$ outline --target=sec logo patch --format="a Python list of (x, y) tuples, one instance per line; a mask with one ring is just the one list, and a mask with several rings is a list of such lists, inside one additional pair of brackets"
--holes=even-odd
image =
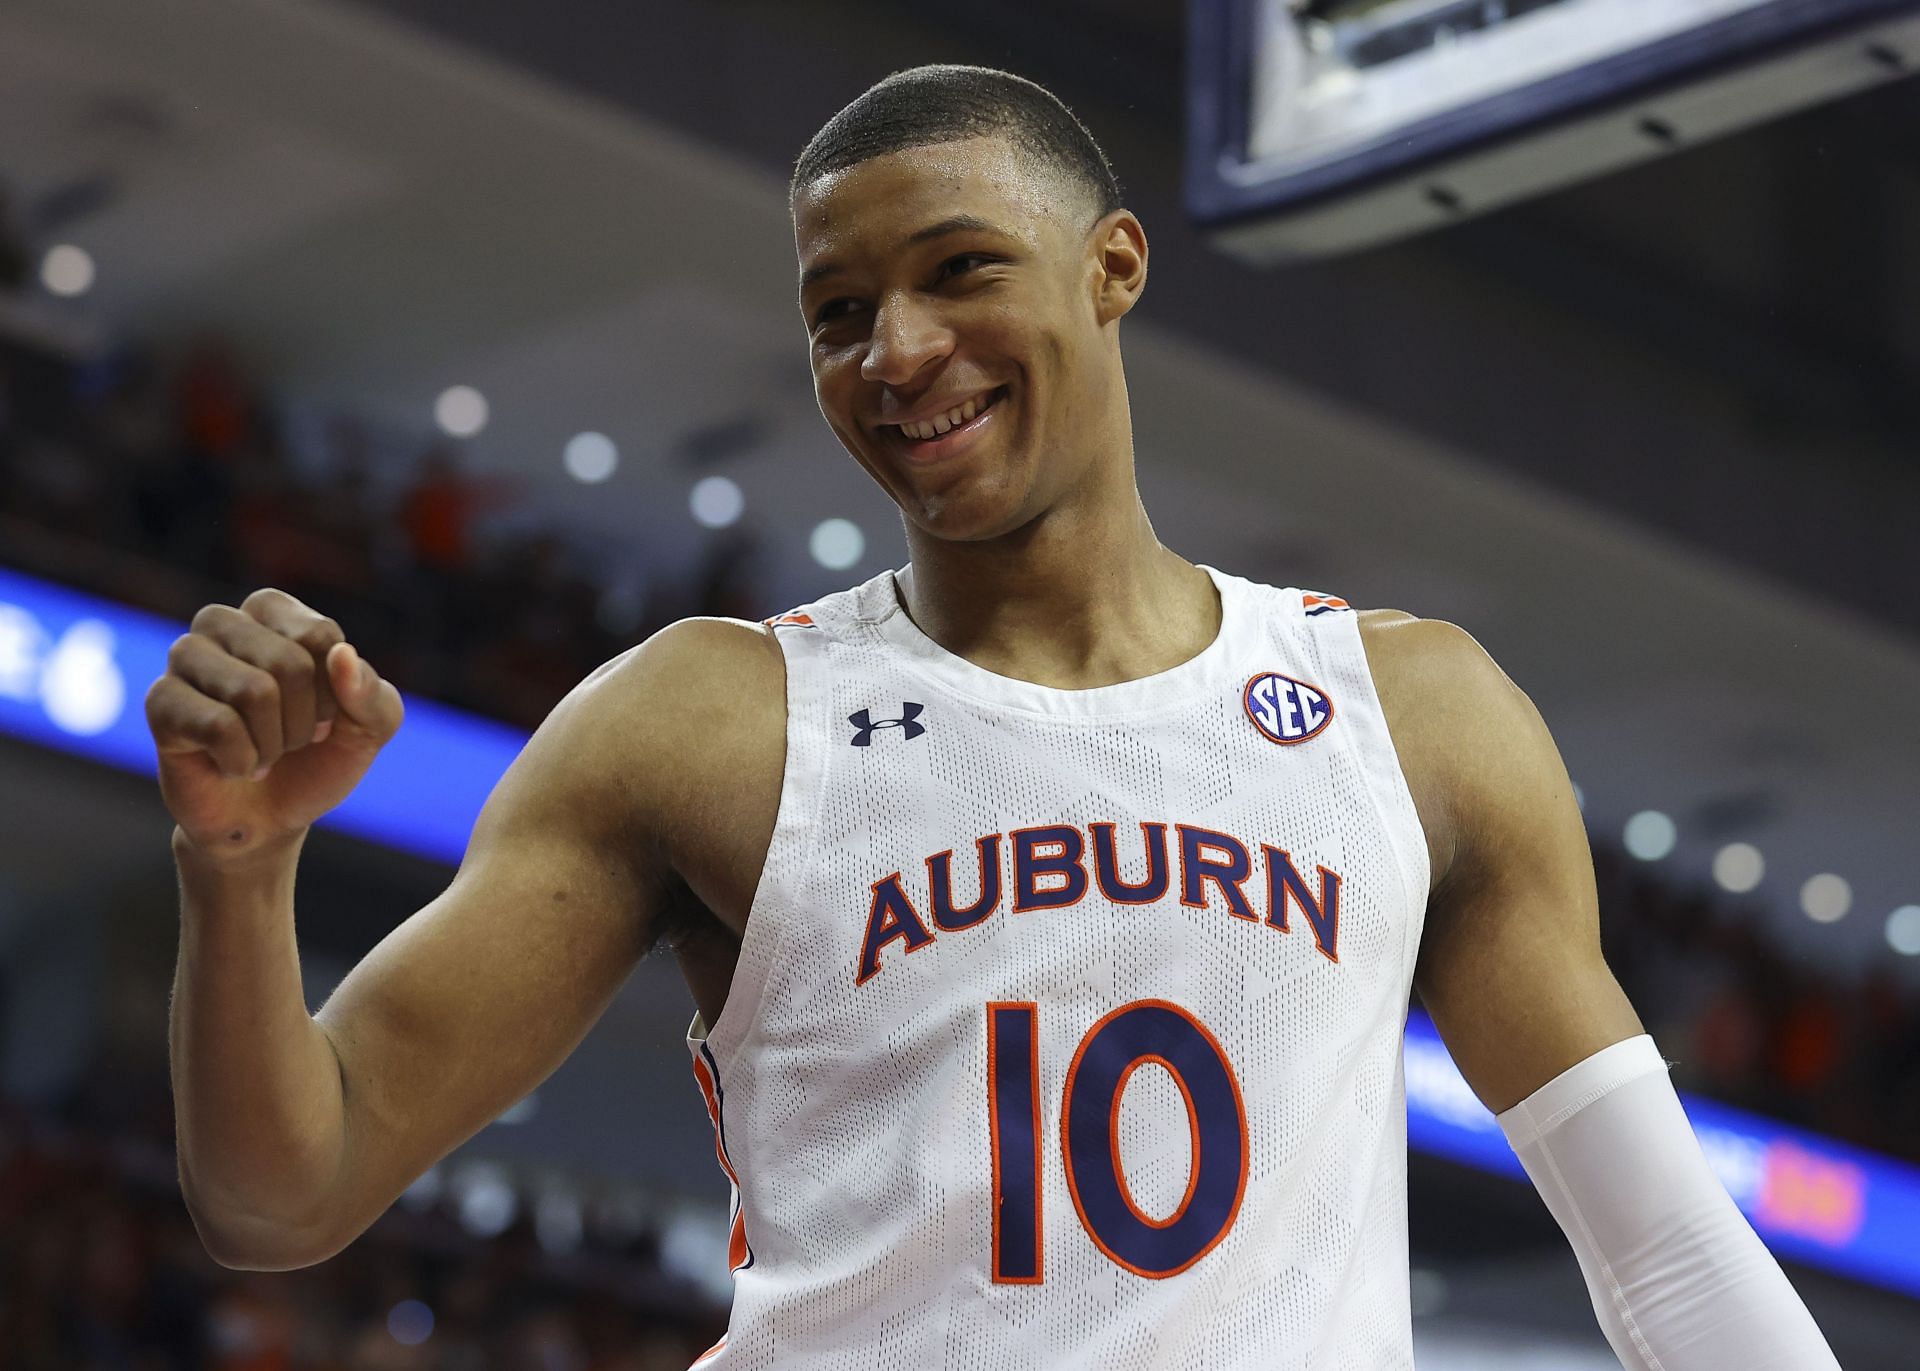
[(1244, 690), (1244, 704), (1247, 715), (1259, 731), (1272, 742), (1289, 745), (1306, 741), (1316, 736), (1327, 726), (1333, 715), (1333, 706), (1329, 697), (1317, 687), (1276, 672), (1266, 672), (1253, 676)]

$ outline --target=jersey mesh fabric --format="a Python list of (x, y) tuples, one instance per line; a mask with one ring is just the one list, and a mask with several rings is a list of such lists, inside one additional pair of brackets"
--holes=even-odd
[[(1260, 586), (1209, 569), (1223, 602), (1220, 634), (1200, 655), (1164, 673), (1090, 691), (1060, 691), (995, 675), (937, 647), (903, 613), (892, 573), (804, 608), (805, 621), (776, 626), (788, 671), (787, 759), (778, 819), (723, 1014), (710, 1033), (696, 1017), (688, 1044), (709, 1051), (749, 1255), (737, 1263), (729, 1335), (700, 1367), (914, 1371), (1378, 1370), (1412, 1366), (1405, 1197), (1406, 1135), (1401, 1043), (1429, 876), (1425, 839), (1381, 713), (1353, 612), (1305, 611), (1302, 590)], [(1119, 1265), (1096, 1244), (1069, 1191), (1062, 1142), (1065, 1080), (1081, 1038), (1105, 1015), (1140, 1000), (1170, 1001), (1206, 1028), (1231, 1067), (1245, 1112), (1247, 1177), (1237, 1212), (1218, 1243), (1179, 1273), (1155, 1279)], [(1032, 1284), (995, 1283), (986, 1021), (989, 1002), (1031, 1002), (1037, 1030), (1042, 1279)], [(1109, 902), (1094, 879), (1076, 905), (1013, 912), (1012, 833), (1037, 826), (1113, 824), (1121, 880), (1146, 879), (1146, 824), (1168, 825), (1169, 889), (1151, 904)], [(1113, 1115), (1124, 1183), (1143, 1214), (1163, 1218), (1180, 1206), (1193, 1152), (1188, 1113), (1172, 1074), (1153, 1063), (1132, 1073)], [(1200, 909), (1183, 904), (1178, 824), (1234, 836), (1256, 863), (1243, 887), (1256, 919), (1231, 914), (1215, 881)], [(1338, 922), (1329, 956), (1296, 902), (1286, 932), (1271, 924), (1261, 845), (1285, 851), (1314, 891), (1319, 866), (1339, 873)], [(1246, 687), (1268, 672), (1309, 684), (1333, 706), (1327, 726), (1303, 741), (1276, 744), (1253, 719)], [(936, 929), (928, 903), (929, 857), (950, 850), (954, 903), (964, 909), (980, 892), (977, 840), (998, 833), (1002, 901), (987, 918), (959, 932)], [(876, 885), (893, 874), (934, 939), (886, 943), (866, 981), (856, 983)]]

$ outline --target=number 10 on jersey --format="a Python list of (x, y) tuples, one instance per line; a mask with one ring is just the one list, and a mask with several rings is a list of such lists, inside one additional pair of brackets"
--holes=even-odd
[[(1104, 1256), (1137, 1275), (1162, 1279), (1188, 1269), (1223, 1239), (1236, 1219), (1248, 1171), (1246, 1112), (1233, 1070), (1215, 1037), (1187, 1011), (1164, 1000), (1139, 1000), (1107, 1013), (1080, 1038), (1063, 1087), (1060, 1134), (1068, 1190), (1085, 1231)], [(1037, 1284), (1043, 1281), (1043, 1199), (1038, 1007), (1033, 1001), (987, 1003), (987, 1099), (992, 1156), (994, 1283)], [(1122, 1167), (1118, 1128), (1120, 1103), (1132, 1073), (1149, 1063), (1165, 1069), (1182, 1095), (1192, 1140), (1187, 1184), (1182, 1201), (1165, 1218), (1151, 1218), (1135, 1202)]]

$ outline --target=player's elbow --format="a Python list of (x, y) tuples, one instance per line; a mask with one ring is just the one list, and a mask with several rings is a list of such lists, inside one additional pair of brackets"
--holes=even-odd
[(201, 1192), (182, 1172), (182, 1195), (189, 1215), (210, 1258), (227, 1269), (253, 1271), (284, 1271), (314, 1265), (335, 1255), (356, 1237), (320, 1211), (299, 1218), (263, 1216)]
[(245, 1271), (285, 1271), (315, 1265), (337, 1254), (351, 1239), (339, 1239), (320, 1231), (245, 1218), (227, 1218), (214, 1222), (190, 1204), (188, 1208), (204, 1247), (211, 1259), (224, 1268)]

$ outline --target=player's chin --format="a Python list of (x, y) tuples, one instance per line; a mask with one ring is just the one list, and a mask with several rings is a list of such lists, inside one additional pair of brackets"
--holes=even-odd
[(908, 519), (928, 534), (949, 542), (979, 542), (1001, 537), (1023, 526), (1030, 518), (1027, 484), (1015, 478), (1015, 473), (1004, 471), (973, 472), (957, 480), (916, 482), (895, 495)]

